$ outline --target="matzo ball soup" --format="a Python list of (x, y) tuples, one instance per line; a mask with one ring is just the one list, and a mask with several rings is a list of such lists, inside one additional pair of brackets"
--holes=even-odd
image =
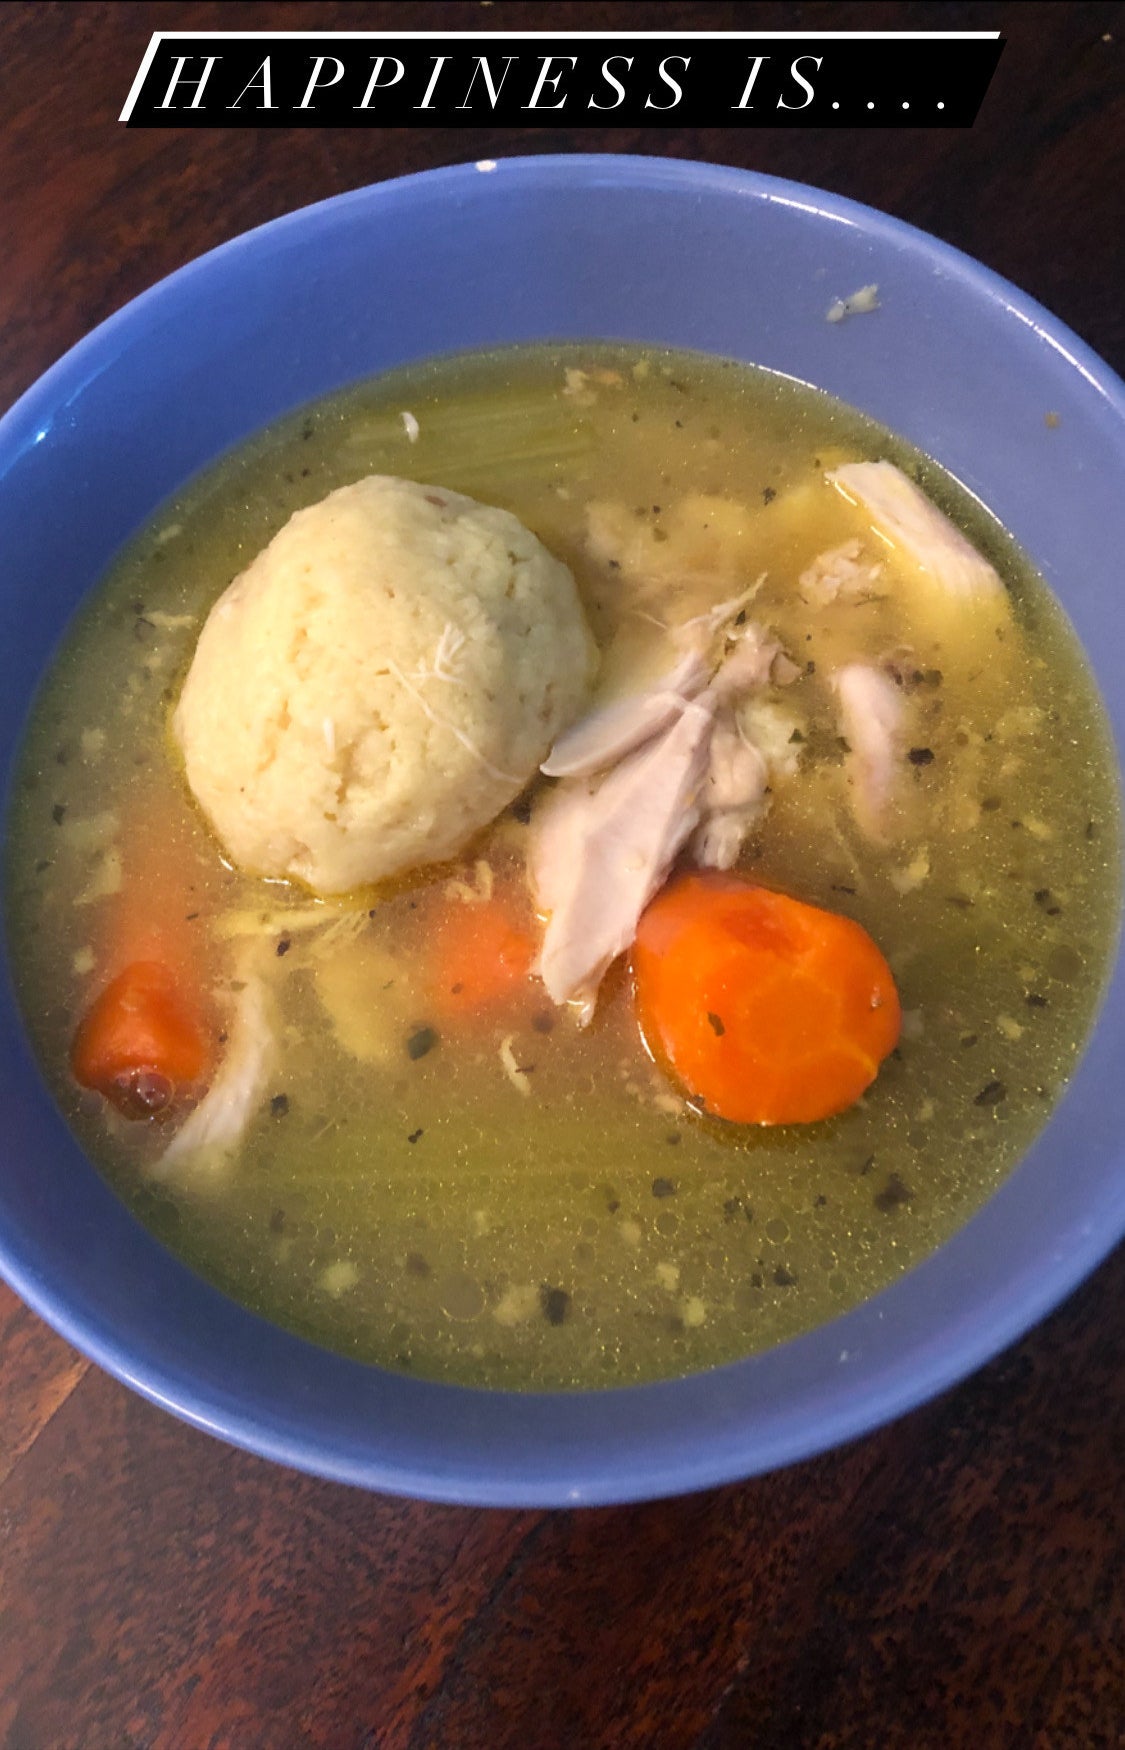
[[(585, 1388), (685, 1374), (777, 1344), (874, 1294), (945, 1241), (1005, 1177), (1044, 1122), (1084, 1045), (1102, 992), (1119, 915), (1117, 782), (1107, 728), (1079, 647), (1048, 591), (997, 524), (935, 464), (858, 414), (818, 393), (744, 365), (635, 347), (568, 344), (438, 360), (331, 396), (264, 433), (197, 478), (138, 535), (78, 617), (39, 697), (27, 739), (8, 838), (9, 929), (22, 1004), (46, 1077), (86, 1149), (141, 1221), (212, 1282), (276, 1322), (350, 1356), (428, 1377), (503, 1388)], [(372, 474), (403, 478), (511, 511), (573, 575), (602, 666), (557, 765), (581, 765), (582, 737), (643, 703), (641, 738), (605, 769), (536, 776), (454, 860), (334, 897), (236, 867), (192, 797), (169, 725), (203, 622), (220, 594), (299, 509)], [(687, 735), (702, 710), (693, 777), (660, 821), (674, 848), (644, 919), (685, 879), (764, 892), (860, 927), (888, 969), (894, 1012), (844, 1110), (798, 1123), (782, 1104), (744, 1120), (722, 1116), (725, 1082), (691, 1085), (742, 1025), (766, 1024), (770, 1050), (788, 1051), (790, 983), (755, 1005), (753, 975), (727, 982), (739, 1012), (701, 995), (704, 1059), (680, 1053), (677, 1029), (695, 999), (680, 976), (665, 1031), (638, 1021), (639, 946), (570, 985), (549, 967), (544, 934), (568, 906), (538, 871), (546, 822), (569, 784), (603, 799), (621, 771), (663, 774), (662, 738)], [(163, 956), (157, 1004), (191, 998), (204, 1018), (206, 1066), (182, 1100), (160, 1076), (136, 1079), (118, 1104), (75, 1079), (76, 1039), (123, 964)], [(455, 633), (405, 677), (435, 715), (447, 714), (458, 680)], [(578, 948), (601, 927), (580, 917)], [(643, 789), (624, 812), (645, 816)]]

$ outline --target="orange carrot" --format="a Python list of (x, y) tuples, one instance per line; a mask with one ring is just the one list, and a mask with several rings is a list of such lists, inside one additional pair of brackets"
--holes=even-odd
[(433, 970), (430, 979), (430, 999), (436, 1018), (457, 1019), (497, 1008), (516, 999), (528, 979), (536, 947), (530, 929), (523, 924), (513, 899), (498, 895), (488, 900), (447, 906), (434, 931)]
[(122, 821), (123, 879), (121, 890), (106, 907), (98, 960), (110, 974), (143, 960), (166, 965), (186, 992), (205, 983), (207, 969), (199, 961), (207, 956), (207, 931), (198, 919), (205, 876), (193, 838), (185, 832), (182, 803), (170, 787), (154, 786), (137, 795)]
[(168, 1107), (182, 1089), (201, 1083), (210, 1068), (213, 1051), (211, 1035), (194, 1006), (182, 996), (168, 966), (141, 960), (130, 965), (104, 988), (77, 1028), (71, 1055), (72, 1071), (81, 1085), (97, 1090), (129, 1117), (151, 1117)]
[(637, 1010), (642, 1032), (655, 1057), (711, 1114), (740, 1123), (779, 1124), (815, 1121), (843, 1111), (860, 1097), (899, 1038), (901, 1009), (890, 969), (871, 937), (853, 920), (729, 875), (696, 872), (673, 880), (648, 907), (639, 924), (632, 960)]
[(199, 900), (192, 857), (185, 854), (183, 830), (175, 800), (158, 792), (140, 799), (123, 824), (124, 879), (120, 893), (106, 907), (97, 957), (110, 977), (77, 1028), (71, 1051), (71, 1069), (80, 1084), (98, 1090), (128, 1117), (150, 1117), (169, 1108), (184, 1089), (195, 1089), (208, 1078), (215, 1057), (215, 1031), (206, 992), (205, 940), (197, 919)]

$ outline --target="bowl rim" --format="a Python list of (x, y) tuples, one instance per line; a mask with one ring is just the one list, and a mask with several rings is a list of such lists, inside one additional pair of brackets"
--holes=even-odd
[[(1125, 1228), (1125, 1188), (1110, 1220), (1082, 1219), (1053, 1255), (1005, 1280), (1005, 1290), (950, 1326), (948, 1307), (937, 1325), (920, 1318), (910, 1346), (896, 1355), (884, 1354), (879, 1326), (898, 1312), (904, 1284), (926, 1278), (1012, 1186), (1011, 1174), (975, 1217), (935, 1253), (863, 1304), (771, 1350), (678, 1379), (576, 1392), (509, 1392), (410, 1378), (335, 1356), (241, 1308), (189, 1272), (193, 1295), (212, 1296), (239, 1313), (250, 1343), (279, 1341), (294, 1358), (304, 1350), (334, 1383), (363, 1375), (421, 1427), (448, 1424), (454, 1409), (469, 1427), (496, 1412), (497, 1436), (530, 1443), (543, 1468), (534, 1475), (495, 1452), (486, 1468), (467, 1473), (436, 1459), (432, 1434), (428, 1462), (327, 1444), (325, 1434), (293, 1417), (268, 1417), (232, 1396), (217, 1397), (167, 1357), (139, 1352), (135, 1333), (105, 1325), (69, 1304), (64, 1287), (47, 1279), (0, 1230), (0, 1273), (35, 1312), (101, 1368), (181, 1419), (269, 1459), (326, 1478), (413, 1498), (460, 1504), (531, 1507), (621, 1503), (671, 1496), (739, 1480), (812, 1457), (881, 1426), (942, 1392), (1006, 1348), (1061, 1302), (1113, 1249)], [(303, 206), (231, 238), (157, 281), (83, 337), (29, 387), (0, 421), (0, 448), (38, 426), (44, 409), (139, 320), (148, 318), (169, 292), (274, 240), (412, 198), (417, 190), (454, 197), (548, 186), (586, 184), (699, 195), (715, 190), (802, 209), (819, 221), (841, 223), (919, 255), (1030, 328), (1101, 398), (1125, 433), (1125, 385), (1093, 350), (1041, 305), (985, 265), (907, 222), (827, 190), (731, 166), (632, 153), (527, 155), (448, 165), (374, 183)], [(811, 1422), (801, 1394), (783, 1415), (762, 1407), (791, 1370), (799, 1371), (826, 1329), (840, 1338), (840, 1368), (836, 1385), (826, 1395), (822, 1376), (801, 1375), (804, 1394), (815, 1389), (819, 1413)], [(589, 1445), (617, 1419), (628, 1423), (637, 1466), (590, 1456)], [(679, 1425), (694, 1416), (709, 1426), (705, 1440), (661, 1448), (659, 1434), (668, 1416)], [(759, 1427), (748, 1455), (748, 1408), (773, 1417), (767, 1434)], [(1069, 1090), (1053, 1109), (1052, 1120), (1070, 1099)]]

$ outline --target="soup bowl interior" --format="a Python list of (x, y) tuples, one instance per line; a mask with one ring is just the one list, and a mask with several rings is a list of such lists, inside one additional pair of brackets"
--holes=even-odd
[[(128, 535), (198, 468), (281, 413), (357, 378), (438, 353), (548, 338), (641, 340), (753, 361), (832, 392), (903, 435), (942, 463), (1008, 527), (1058, 594), (1088, 651), (1120, 745), (1125, 707), (1125, 624), (1115, 610), (1125, 533), (1125, 391), (1109, 369), (1048, 313), (986, 270), (911, 228), (831, 195), (734, 170), (651, 159), (570, 156), (457, 167), (357, 191), (267, 225), (189, 265), (106, 322), (54, 367), (0, 423), (0, 733), (7, 783), (32, 694), (72, 611)], [(0, 995), (0, 1100), (6, 1135), (0, 1190), (0, 1269), (26, 1301), (98, 1364), (183, 1418), (278, 1461), (365, 1486), (448, 1501), (519, 1505), (640, 1500), (744, 1477), (812, 1454), (868, 1430), (955, 1381), (1018, 1335), (1070, 1290), (1125, 1231), (1125, 986), (1116, 970), (1087, 1054), (1034, 1147), (977, 1216), (935, 1255), (865, 1305), (777, 1349), (680, 1381), (596, 1392), (511, 1394), (424, 1383), (328, 1354), (240, 1308), (167, 1253), (127, 1211), (80, 1152), (44, 1087), (27, 1045), (6, 968)], [(877, 283), (878, 312), (828, 323), (831, 301)]]

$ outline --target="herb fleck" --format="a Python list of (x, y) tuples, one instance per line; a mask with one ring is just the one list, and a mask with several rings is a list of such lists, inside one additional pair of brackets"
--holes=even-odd
[(570, 1294), (561, 1288), (544, 1285), (541, 1291), (541, 1306), (547, 1322), (554, 1326), (559, 1326), (566, 1320), (570, 1305)]
[(412, 1061), (417, 1061), (429, 1053), (438, 1043), (438, 1034), (432, 1027), (423, 1026), (410, 1035), (406, 1042), (406, 1051)]
[(896, 1171), (888, 1175), (885, 1185), (874, 1197), (875, 1207), (884, 1213), (888, 1213), (912, 1200), (914, 1194)]

